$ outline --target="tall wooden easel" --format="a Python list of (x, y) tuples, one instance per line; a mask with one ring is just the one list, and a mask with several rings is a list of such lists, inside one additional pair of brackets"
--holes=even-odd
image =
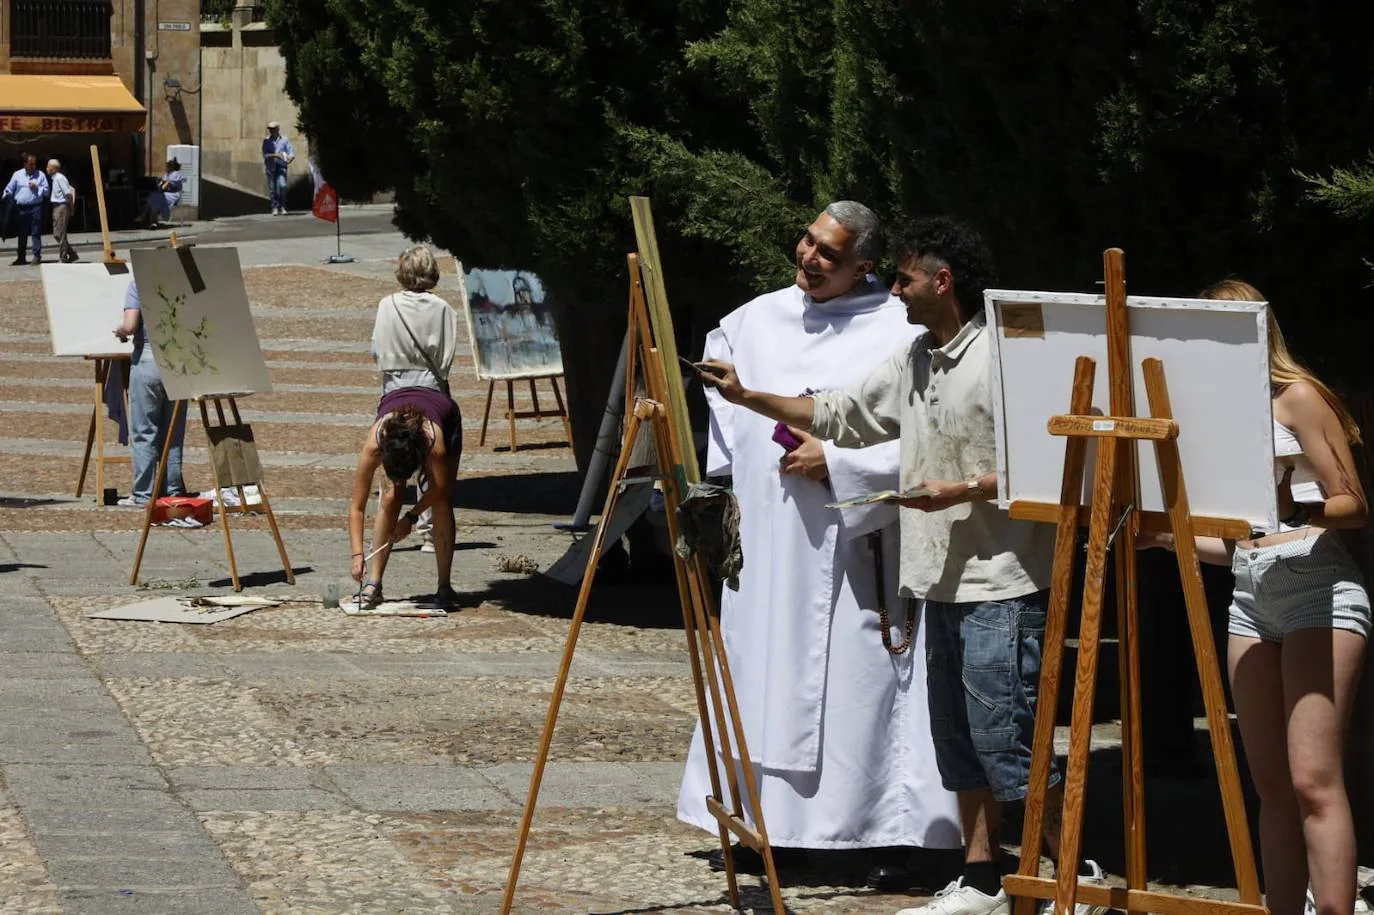
[[(1142, 364), (1151, 416), (1137, 416), (1133, 392), (1123, 251), (1112, 248), (1104, 253), (1111, 417), (1090, 415), (1095, 363), (1085, 356), (1077, 360), (1068, 414), (1050, 418), (1049, 433), (1067, 437), (1060, 504), (1012, 502), (1011, 517), (1058, 524), (1019, 872), (1004, 879), (1006, 891), (1016, 898), (1015, 915), (1030, 915), (1035, 899), (1055, 899), (1057, 912), (1072, 912), (1079, 901), (1127, 911), (1175, 915), (1264, 914), (1267, 910), (1262, 903), (1228, 716), (1193, 536), (1248, 538), (1251, 524), (1243, 520), (1194, 517), (1190, 512), (1177, 443), (1180, 430), (1173, 418), (1161, 361), (1152, 358)], [(1154, 892), (1147, 890), (1135, 539), (1138, 531), (1173, 532), (1196, 661), (1204, 698), (1240, 901), (1228, 902)], [(1078, 878), (1094, 694), (1100, 645), (1106, 557), (1114, 542), (1121, 679), (1123, 803), (1127, 889), (1080, 885)], [(1086, 512), (1080, 504), (1088, 438), (1097, 439), (1091, 506), (1086, 513), (1089, 535), (1064, 797), (1057, 880), (1038, 877), (1045, 802), (1054, 750), (1054, 725), (1078, 530)], [(1168, 513), (1139, 512), (1137, 441), (1153, 441)]]
[[(215, 490), (216, 505), (222, 529), (234, 591), (242, 590), (232, 543), (229, 521), (229, 514), (246, 514), (250, 511), (245, 490), (246, 486), (255, 486), (280, 557), (288, 584), (295, 584), (294, 575), (262, 478), (262, 472), (251, 425), (242, 421), (237, 405), (237, 397), (248, 395), (224, 393), (197, 397), (202, 424), (206, 435)], [(175, 430), (185, 414), (186, 400), (174, 401), (170, 422), (160, 457), (129, 582), (136, 585), (158, 497), (162, 489)], [(226, 486), (234, 487), (238, 497), (237, 506), (226, 506), (223, 493)], [(212, 401), (217, 423), (212, 423), (207, 406)], [(224, 408), (226, 401), (234, 422), (228, 422)], [(180, 246), (174, 232), (171, 236), (171, 247), (176, 248)]]
[[(259, 507), (249, 508), (245, 486), (255, 486), (261, 499), (260, 510), (264, 512), (281, 560), (288, 584), (295, 584), (294, 574), (262, 479), (262, 469), (257, 454), (251, 425), (243, 422), (237, 406), (236, 395), (207, 395), (196, 398), (210, 453), (210, 463), (215, 484), (216, 507), (220, 520), (234, 591), (242, 590), (233, 547), (229, 521), (229, 514), (246, 514)], [(184, 414), (187, 401), (176, 401), (158, 465), (153, 488), (154, 497), (149, 500), (129, 584), (136, 584), (152, 521), (158, 493), (162, 490), (174, 430)], [(237, 506), (224, 504), (224, 487), (235, 488), (238, 498)], [(207, 404), (213, 402), (217, 422), (212, 423)], [(228, 422), (224, 408), (227, 403), (233, 422)]]
[[(602, 519), (611, 519), (627, 476), (634, 444), (642, 426), (648, 423), (654, 436), (670, 540), (677, 542), (676, 512), (689, 485), (700, 480), (688, 417), (648, 198), (631, 197), (639, 253), (627, 255), (630, 282), (626, 386), (628, 420), (619, 459), (613, 473)], [(782, 915), (784, 908), (718, 620), (710, 577), (699, 556), (687, 562), (675, 556), (674, 564), (712, 792), (705, 805), (718, 822), (731, 904), (741, 907), (731, 848), (731, 836), (762, 854), (774, 913)], [(523, 816), (500, 911), (510, 912), (552, 738), (580, 629), (589, 601), (597, 564), (591, 560), (584, 573), (534, 766)], [(724, 804), (718, 761), (739, 759), (741, 772), (728, 762), (724, 765), (731, 806)], [(599, 556), (609, 524), (599, 524), (591, 557)], [(747, 795), (755, 826), (745, 822), (742, 798)], [(642, 379), (646, 396), (636, 397), (636, 379)]]
[(75, 496), (81, 498), (90, 463), (94, 454), (95, 468), (95, 491), (97, 503), (101, 503), (104, 491), (104, 470), (106, 464), (131, 464), (131, 456), (127, 454), (107, 454), (105, 436), (105, 388), (113, 376), (122, 386), (125, 418), (129, 415), (129, 388), (131, 356), (126, 354), (85, 355), (86, 360), (94, 363), (94, 399)]
[[(124, 412), (127, 419), (129, 412), (128, 394), (131, 356), (126, 353), (90, 354), (83, 358), (94, 363), (94, 400), (75, 497), (81, 498), (89, 466), (93, 453), (95, 458), (95, 489), (97, 504), (101, 503), (104, 492), (104, 469), (106, 464), (131, 464), (131, 455), (107, 455), (105, 448), (105, 425), (103, 417), (105, 406), (105, 387), (113, 372), (118, 372), (123, 385)], [(98, 146), (93, 144), (90, 148), (94, 182), (97, 194), (98, 211), (103, 243), (103, 264), (115, 267), (125, 267), (125, 262), (116, 256), (110, 239), (108, 219), (104, 198)]]
[[(572, 438), (568, 415), (558, 383), (561, 374), (532, 376), (516, 379), (493, 379), (489, 382), (478, 446), (484, 446), (496, 387), (499, 382), (503, 382), (506, 389), (507, 409), (505, 415), (509, 425), (509, 445), (511, 454), (518, 450), (516, 420), (523, 418), (561, 418), (567, 440), (568, 448), (572, 447)], [(519, 381), (528, 381), (532, 410), (517, 410), (515, 403), (515, 384)], [(541, 409), (536, 384), (540, 380), (549, 380), (556, 406), (552, 409)]]

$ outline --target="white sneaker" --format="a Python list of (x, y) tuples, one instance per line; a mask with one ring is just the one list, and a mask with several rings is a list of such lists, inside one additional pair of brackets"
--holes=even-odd
[[(1107, 886), (1104, 870), (1094, 861), (1090, 859), (1084, 859), (1084, 865), (1091, 871), (1091, 875), (1079, 875), (1079, 885)], [(1078, 901), (1075, 905), (1075, 915), (1103, 915), (1110, 910), (1108, 906), (1098, 906)], [(1054, 915), (1056, 903), (1052, 900), (1043, 900), (1038, 911), (1038, 915)]]
[(145, 508), (147, 504), (147, 500), (138, 500), (131, 495), (117, 500), (116, 505), (120, 507), (139, 508)]
[(1002, 889), (994, 896), (988, 896), (974, 887), (962, 885), (962, 877), (943, 888), (926, 906), (900, 910), (896, 915), (1011, 915), (1011, 902)]

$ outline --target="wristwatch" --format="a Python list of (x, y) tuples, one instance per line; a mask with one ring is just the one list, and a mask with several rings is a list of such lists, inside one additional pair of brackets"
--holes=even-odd
[(1292, 528), (1299, 528), (1307, 525), (1310, 518), (1310, 512), (1306, 503), (1296, 502), (1292, 513), (1287, 517), (1279, 519), (1282, 525)]
[(409, 510), (404, 513), (403, 517), (413, 526), (417, 524), (419, 520), (419, 516), (412, 510)]

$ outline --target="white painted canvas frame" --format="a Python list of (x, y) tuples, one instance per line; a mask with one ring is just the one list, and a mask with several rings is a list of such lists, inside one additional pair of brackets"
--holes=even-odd
[(176, 249), (132, 249), (131, 260), (141, 300), (142, 316), (168, 398), (173, 400), (272, 392), (272, 387), (253, 321), (236, 248), (198, 248), (188, 249), (206, 288), (195, 293)]
[[(460, 262), (458, 269), (463, 314), (473, 355), (475, 374), (480, 381), (518, 380), (559, 376), (564, 374), (560, 342), (555, 339), (553, 343), (560, 346), (557, 359), (551, 358), (539, 363), (512, 369), (505, 367), (503, 357), (486, 351), (482, 343), (483, 337), (475, 321), (470, 298), (466, 272)], [(527, 273), (527, 271), (512, 271), (518, 273)], [(506, 272), (494, 270), (490, 273)]]
[[(1260, 532), (1277, 530), (1277, 502), (1273, 472), (1273, 424), (1269, 377), (1267, 303), (1127, 296), (1136, 415), (1150, 415), (1140, 363), (1151, 356), (1162, 360), (1173, 412), (1180, 429), (1178, 444), (1192, 514), (1245, 520)], [(1068, 412), (1075, 359), (1082, 354), (1096, 359), (1093, 413), (1109, 413), (1106, 347), (1106, 301), (1103, 295), (1000, 290), (986, 290), (985, 303), (993, 355), (991, 383), (997, 440), (999, 505), (1006, 509), (1014, 500), (1059, 503), (1066, 438), (1049, 434), (1045, 426), (1051, 416)], [(1153, 444), (1141, 442), (1139, 453), (1141, 511), (1165, 511)], [(1089, 504), (1094, 450), (1091, 440), (1081, 504)]]
[(44, 263), (39, 267), (54, 356), (93, 356), (132, 353), (132, 342), (121, 342), (112, 333), (122, 320), (125, 297), (133, 275), (129, 268), (113, 272), (102, 263), (78, 263), (74, 264)]

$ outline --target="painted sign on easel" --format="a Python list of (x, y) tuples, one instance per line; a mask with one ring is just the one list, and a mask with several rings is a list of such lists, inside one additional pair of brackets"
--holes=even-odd
[(477, 377), (482, 380), (543, 377), (563, 374), (561, 350), (549, 302), (539, 278), (532, 273), (516, 270), (472, 269), (465, 274), (464, 310), (472, 343)]
[(88, 264), (42, 264), (40, 272), (54, 356), (75, 356), (127, 354), (132, 353), (132, 342), (119, 342), (112, 332), (121, 320), (125, 296), (133, 275), (125, 265)]
[(134, 249), (131, 254), (144, 321), (169, 400), (183, 400), (212, 395), (271, 392), (272, 388), (252, 317), (236, 248)]

